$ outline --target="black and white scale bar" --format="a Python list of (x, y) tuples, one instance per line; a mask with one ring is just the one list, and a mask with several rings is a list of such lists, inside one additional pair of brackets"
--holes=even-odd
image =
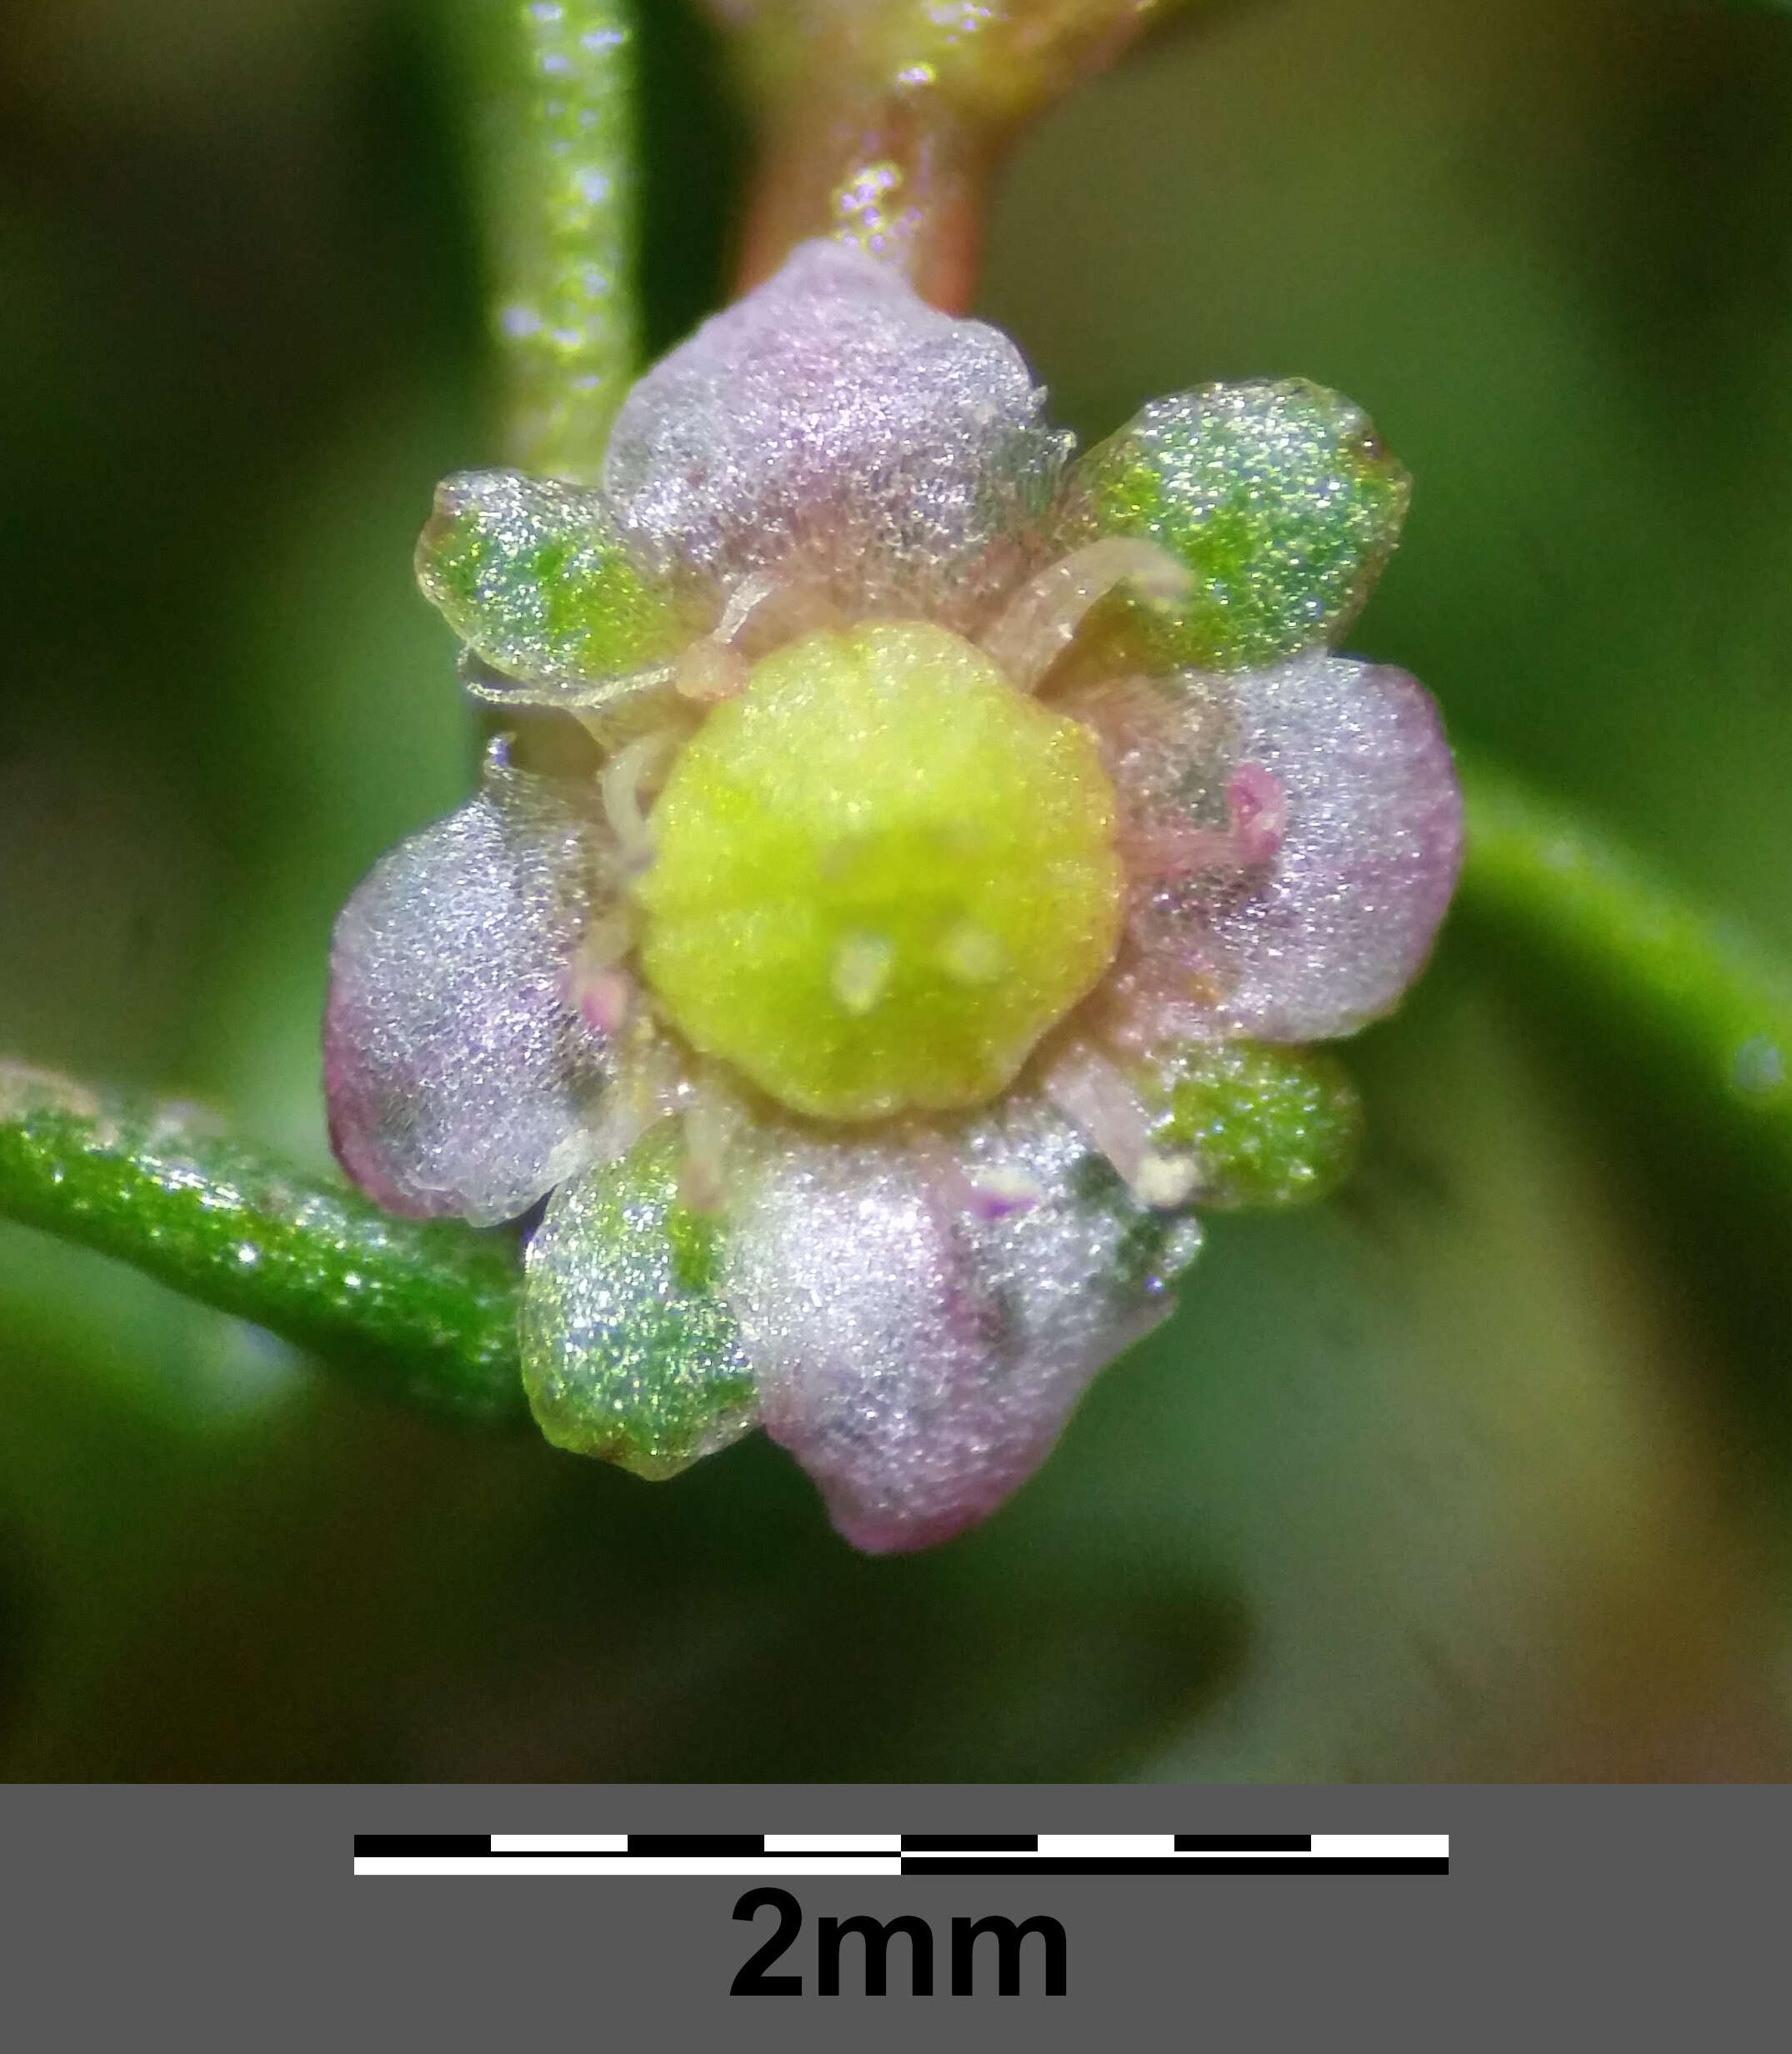
[(1089, 1876), (1296, 1873), (1317, 1875), (1449, 1873), (1448, 1836), (1154, 1834), (568, 1834), (535, 1835), (357, 1835), (353, 1844), (356, 1876), (713, 1876), (762, 1877), (940, 1876)]

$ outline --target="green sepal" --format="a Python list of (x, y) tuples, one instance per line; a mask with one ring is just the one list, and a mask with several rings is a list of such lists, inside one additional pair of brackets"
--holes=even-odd
[(664, 663), (691, 638), (691, 624), (673, 594), (645, 579), (613, 529), (599, 493), (511, 470), (458, 473), (438, 487), (433, 514), (418, 541), (415, 560), (418, 584), (456, 632), (485, 663), (508, 677), (533, 683), (618, 678)]
[(1164, 605), (1118, 593), (1103, 605), (1104, 619), (1147, 668), (1229, 669), (1265, 666), (1312, 648), (1336, 644), (1369, 597), (1396, 543), (1409, 498), (1409, 477), (1380, 446), (1369, 418), (1347, 398), (1303, 380), (1217, 383), (1158, 400), (1079, 461), (1069, 479), (1059, 541), (1066, 549), (1109, 536), (1138, 537), (1161, 546), (1192, 574), (1187, 597)]
[(678, 1189), (683, 1143), (678, 1122), (662, 1121), (619, 1162), (601, 1165), (558, 1189), (527, 1251), (520, 1330), (523, 1383), (536, 1422), (553, 1445), (614, 1462), (643, 1477), (663, 1480), (740, 1436), (756, 1423), (755, 1388), (733, 1312), (718, 1289), (722, 1225), (683, 1205)]
[(1361, 1101), (1350, 1077), (1334, 1057), (1309, 1050), (1238, 1041), (1183, 1045), (1158, 1052), (1135, 1080), (1151, 1120), (1150, 1145), (1163, 1155), (1194, 1156), (1201, 1174), (1194, 1202), (1204, 1209), (1282, 1208), (1324, 1198), (1339, 1184), (1354, 1163), (1363, 1130)]

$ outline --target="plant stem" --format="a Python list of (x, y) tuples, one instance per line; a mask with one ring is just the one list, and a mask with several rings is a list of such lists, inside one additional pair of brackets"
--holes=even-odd
[(1618, 1056), (1647, 1045), (1671, 1060), (1679, 1080), (1697, 1096), (1705, 1120), (1723, 1125), (1748, 1151), (1765, 1157), (1779, 1182), (1792, 1187), (1792, 975), (1754, 939), (1683, 892), (1624, 844), (1561, 804), (1539, 795), (1506, 772), (1473, 762), (1460, 764), (1467, 811), (1468, 852), (1459, 904), (1594, 1005), (1606, 1021), (1608, 1044)]
[(254, 1322), (350, 1370), (358, 1380), (418, 1406), (482, 1422), (521, 1415), (514, 1251), (507, 1243), (453, 1223), (395, 1220), (338, 1183), (297, 1173), (253, 1147), (223, 1135), (196, 1107), (101, 1100), (66, 1079), (0, 1064), (0, 1214), (123, 1260), (189, 1296)]
[(634, 277), (638, 203), (633, 76), (637, 37), (625, 0), (444, 0), (469, 113), (476, 205), (485, 241), (490, 333), (502, 378), (503, 453), (507, 461), (539, 473), (587, 480), (596, 476), (610, 421), (639, 364)]

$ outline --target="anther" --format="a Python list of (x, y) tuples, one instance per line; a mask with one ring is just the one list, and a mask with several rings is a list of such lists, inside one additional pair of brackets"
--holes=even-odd
[(1150, 1145), (1150, 1120), (1137, 1093), (1115, 1065), (1094, 1048), (1084, 1043), (1068, 1051), (1045, 1071), (1042, 1081), (1048, 1099), (1105, 1159), (1141, 1205), (1157, 1209), (1173, 1209), (1187, 1203), (1199, 1185), (1200, 1165), (1195, 1156), (1158, 1151)]
[(735, 696), (746, 687), (751, 667), (733, 645), (751, 616), (774, 590), (771, 579), (761, 574), (746, 579), (732, 593), (713, 633), (693, 643), (680, 657), (673, 672), (673, 687), (681, 696), (699, 704), (714, 704)]

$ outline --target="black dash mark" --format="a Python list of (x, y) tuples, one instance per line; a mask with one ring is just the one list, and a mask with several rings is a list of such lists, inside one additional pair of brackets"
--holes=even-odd
[(1174, 1835), (1174, 1847), (1178, 1853), (1310, 1853), (1312, 1843), (1311, 1835), (1294, 1834), (1272, 1835), (1180, 1834)]
[(1205, 1859), (1173, 1856), (1109, 1857), (1041, 1857), (1007, 1859), (1001, 1856), (918, 1857), (905, 1853), (901, 1862), (903, 1875), (1012, 1876), (1239, 1876), (1259, 1874), (1357, 1875), (1448, 1875), (1448, 1857), (1222, 1856)]
[(900, 1836), (903, 1853), (935, 1854), (1027, 1854), (1038, 1852), (1038, 1835), (1024, 1834), (954, 1835), (904, 1834)]
[(763, 1856), (765, 1851), (763, 1835), (688, 1834), (628, 1834), (628, 1851), (630, 1856)]
[(492, 1852), (489, 1835), (421, 1834), (356, 1834), (353, 1850), (357, 1857), (388, 1856), (487, 1856)]

